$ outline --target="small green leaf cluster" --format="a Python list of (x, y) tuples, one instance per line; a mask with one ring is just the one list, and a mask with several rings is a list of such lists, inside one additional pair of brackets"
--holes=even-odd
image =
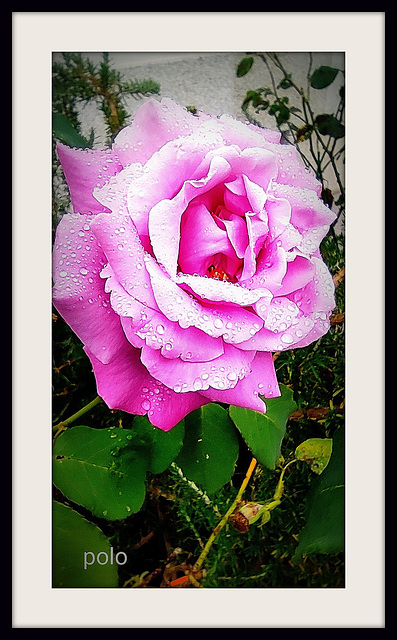
[[(343, 71), (323, 64), (312, 71), (312, 54), (309, 54), (310, 63), (307, 73), (307, 87), (304, 88), (296, 83), (292, 75), (284, 66), (281, 57), (275, 53), (252, 53), (241, 60), (236, 69), (236, 77), (243, 77), (251, 70), (256, 59), (264, 63), (272, 85), (248, 90), (242, 103), (242, 111), (250, 122), (258, 126), (264, 126), (258, 116), (264, 112), (275, 118), (276, 124), (284, 138), (295, 143), (306, 166), (311, 167), (323, 185), (323, 198), (328, 207), (334, 200), (339, 208), (339, 216), (344, 212), (345, 196), (343, 181), (341, 177), (340, 163), (344, 161), (344, 147), (343, 140), (345, 135), (344, 114), (345, 105), (344, 86), (339, 88), (339, 103), (334, 113), (314, 113), (311, 100), (311, 90), (320, 91), (330, 86)], [(335, 177), (340, 192), (336, 198), (329, 191), (327, 184), (327, 175), (331, 172)], [(281, 94), (279, 90), (286, 91), (286, 95)], [(298, 102), (293, 103), (294, 96)]]

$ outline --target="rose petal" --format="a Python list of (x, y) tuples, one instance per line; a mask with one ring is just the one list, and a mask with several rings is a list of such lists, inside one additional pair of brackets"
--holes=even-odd
[(200, 393), (212, 401), (225, 403), (248, 408), (262, 412), (266, 412), (266, 406), (259, 394), (267, 398), (274, 397), (279, 397), (281, 394), (278, 384), (272, 357), (270, 353), (257, 353), (251, 363), (251, 373), (243, 379), (239, 380), (234, 388), (223, 391), (212, 389), (208, 389)]
[(181, 268), (184, 273), (206, 273), (210, 261), (213, 256), (219, 253), (229, 255), (233, 255), (233, 249), (229, 241), (226, 231), (222, 230), (216, 223), (213, 217), (204, 205), (199, 203), (191, 203), (183, 215), (181, 225), (181, 240), (179, 244), (179, 254), (178, 261)]
[(224, 281), (209, 277), (203, 276), (180, 273), (175, 277), (176, 284), (186, 284), (197, 295), (204, 300), (229, 303), (247, 307), (252, 305), (260, 299), (264, 297), (271, 297), (270, 291), (264, 288), (250, 289), (228, 281)]
[(90, 225), (94, 219), (92, 215), (68, 214), (63, 216), (57, 227), (53, 253), (53, 300), (54, 306), (84, 344), (105, 364), (115, 358), (126, 342), (118, 317), (111, 308), (109, 294), (104, 291), (104, 283), (100, 276), (100, 271), (107, 260), (90, 229)]
[(198, 120), (189, 111), (170, 99), (164, 97), (161, 101), (149, 99), (138, 109), (134, 117), (133, 126), (127, 126), (118, 133), (113, 144), (113, 149), (118, 155), (124, 166), (137, 162), (144, 164), (157, 151), (166, 143), (200, 126)]
[(293, 348), (313, 329), (314, 321), (309, 317), (302, 316), (295, 319), (286, 330), (276, 333), (264, 327), (251, 338), (248, 340), (239, 344), (239, 348), (245, 350), (266, 351), (270, 352), (287, 350)]
[(160, 313), (141, 306), (136, 308), (137, 316), (121, 318), (121, 323), (126, 336), (133, 346), (141, 348), (144, 344), (153, 349), (159, 349), (164, 358), (173, 359), (178, 358), (190, 362), (206, 362), (219, 357), (224, 351), (222, 338), (213, 338), (194, 327), (183, 329), (175, 322), (171, 322)]
[(328, 312), (333, 310), (335, 306), (335, 286), (332, 277), (325, 264), (322, 260), (316, 257), (312, 257), (311, 261), (314, 266), (315, 270), (313, 279), (303, 288), (290, 295), (291, 299), (297, 304), (302, 312), (307, 315), (314, 312)]
[(145, 252), (133, 222), (128, 216), (122, 216), (113, 213), (98, 215), (92, 223), (92, 229), (110, 265), (102, 273), (102, 278), (108, 278), (112, 275), (113, 279), (108, 281), (107, 290), (111, 291), (115, 281), (121, 284), (128, 294), (147, 306), (157, 309), (157, 305), (152, 291), (150, 278), (145, 265)]
[(181, 395), (162, 385), (159, 381), (152, 378), (140, 361), (139, 351), (127, 343), (127, 347), (111, 363), (104, 365), (87, 349), (85, 350), (92, 364), (97, 385), (98, 395), (103, 399), (110, 409), (115, 409), (136, 415), (147, 415), (151, 423), (167, 432), (189, 413), (207, 403), (207, 399), (197, 393), (188, 393)]
[(179, 246), (181, 217), (187, 206), (194, 197), (199, 196), (224, 180), (230, 174), (230, 166), (224, 158), (215, 156), (211, 162), (207, 176), (197, 180), (187, 180), (177, 195), (172, 200), (162, 200), (151, 209), (149, 216), (149, 234), (154, 253), (157, 259), (166, 269), (171, 276), (175, 275), (177, 271), (178, 253)]
[(147, 269), (150, 275), (155, 298), (159, 308), (168, 319), (178, 323), (183, 328), (194, 326), (211, 336), (216, 337), (223, 336), (224, 341), (230, 343), (239, 343), (260, 329), (261, 321), (256, 315), (242, 308), (230, 305), (225, 305), (213, 303), (209, 307), (202, 305), (191, 295), (186, 292), (173, 281), (169, 277), (151, 257), (147, 255), (146, 260)]
[(61, 164), (69, 188), (71, 200), (74, 212), (85, 213), (97, 213), (109, 210), (94, 197), (93, 192), (96, 187), (101, 187), (108, 181), (110, 177), (119, 172), (123, 167), (116, 153), (110, 149), (97, 150), (89, 149), (71, 148), (59, 142), (56, 147), (57, 154)]
[(315, 272), (315, 266), (310, 258), (297, 255), (293, 261), (287, 263), (287, 268), (286, 273), (282, 280), (282, 282), (279, 287), (273, 286), (271, 291), (278, 296), (284, 296), (301, 289), (311, 281)]
[(255, 354), (241, 351), (233, 346), (225, 345), (223, 354), (209, 362), (194, 362), (188, 363), (179, 359), (170, 360), (163, 357), (158, 350), (151, 349), (145, 345), (142, 349), (141, 360), (151, 375), (176, 392), (182, 393), (192, 391), (201, 391), (209, 388), (226, 389), (234, 387), (239, 379), (243, 378), (250, 370), (250, 364)]

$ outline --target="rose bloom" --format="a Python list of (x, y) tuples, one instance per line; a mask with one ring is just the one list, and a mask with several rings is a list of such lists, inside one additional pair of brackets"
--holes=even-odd
[(212, 400), (266, 412), (265, 398), (280, 396), (271, 352), (306, 346), (324, 335), (330, 327), (329, 316), (335, 305), (333, 280), (320, 255), (319, 246), (336, 216), (320, 199), (321, 185), (312, 172), (305, 168), (294, 145), (280, 143), (280, 133), (238, 121), (227, 115), (217, 117), (199, 112), (195, 115), (169, 99), (147, 101), (138, 110), (132, 124), (119, 131), (109, 149), (79, 149), (57, 144), (57, 151), (70, 191), (72, 212), (63, 215), (57, 228), (53, 254), (54, 306), (83, 343), (93, 367), (98, 393), (109, 407), (137, 415), (147, 414), (151, 423), (166, 431), (172, 428), (187, 414)]

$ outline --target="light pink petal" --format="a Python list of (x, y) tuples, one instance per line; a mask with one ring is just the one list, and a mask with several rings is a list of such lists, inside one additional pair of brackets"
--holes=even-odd
[(254, 356), (252, 352), (245, 352), (229, 345), (225, 345), (223, 354), (217, 358), (208, 362), (194, 362), (188, 363), (179, 359), (167, 359), (162, 356), (159, 351), (143, 346), (140, 359), (151, 375), (176, 392), (181, 393), (204, 390), (209, 388), (226, 389), (234, 387), (238, 380), (246, 376), (250, 370), (250, 364)]
[(100, 276), (100, 271), (107, 260), (90, 229), (90, 223), (95, 219), (92, 215), (68, 214), (63, 216), (57, 228), (53, 252), (53, 300), (54, 306), (80, 339), (102, 362), (106, 363), (115, 358), (126, 342), (118, 317), (111, 308), (109, 294), (104, 291), (104, 283)]
[(238, 121), (234, 118), (224, 113), (219, 119), (219, 123), (223, 128), (223, 139), (229, 144), (236, 144), (242, 149), (249, 147), (262, 147), (267, 148), (270, 143), (278, 143), (280, 139), (280, 135), (279, 132), (264, 128), (257, 127), (253, 125), (247, 125), (247, 123)]
[(278, 397), (281, 395), (275, 371), (272, 355), (269, 353), (256, 353), (255, 357), (251, 363), (251, 373), (239, 381), (233, 389), (228, 389), (224, 391), (214, 389), (210, 389), (200, 392), (210, 400), (216, 402), (220, 402), (248, 408), (264, 413), (266, 410), (266, 405), (259, 396), (260, 395), (266, 398)]
[(284, 297), (274, 297), (271, 301), (265, 319), (264, 327), (269, 330), (275, 333), (280, 333), (290, 328), (293, 323), (298, 317), (300, 312), (298, 306), (288, 298)]
[(98, 395), (103, 399), (110, 409), (114, 409), (137, 415), (147, 415), (151, 423), (164, 431), (168, 431), (172, 428), (190, 412), (207, 403), (207, 399), (197, 393), (178, 394), (151, 377), (141, 362), (139, 356), (139, 350), (126, 343), (127, 347), (120, 353), (118, 358), (106, 365), (102, 364), (87, 348), (85, 350), (92, 364), (97, 386)]
[(235, 214), (230, 214), (228, 219), (222, 217), (222, 221), (226, 229), (227, 234), (238, 258), (243, 258), (248, 244), (248, 233), (245, 218)]
[(206, 362), (219, 357), (224, 351), (222, 338), (212, 338), (195, 327), (181, 328), (177, 322), (171, 322), (161, 313), (142, 307), (140, 316), (127, 317), (121, 318), (121, 323), (127, 338), (134, 346), (141, 348), (144, 344), (153, 349), (158, 349), (165, 358), (172, 359), (179, 358), (188, 362)]
[(286, 184), (281, 184), (274, 182), (271, 187), (273, 195), (278, 198), (287, 199), (291, 206), (291, 223), (299, 230), (306, 230), (312, 228), (320, 227), (324, 225), (328, 226), (333, 223), (337, 215), (318, 197), (316, 188), (307, 188)]
[(262, 322), (256, 315), (242, 308), (236, 306), (213, 303), (208, 307), (198, 302), (195, 297), (186, 292), (173, 281), (149, 255), (146, 260), (147, 268), (151, 278), (155, 298), (159, 308), (168, 319), (178, 323), (183, 329), (193, 325), (213, 337), (223, 336), (224, 341), (230, 343), (239, 343), (260, 329)]
[(290, 221), (291, 215), (291, 206), (289, 202), (286, 198), (277, 198), (269, 194), (265, 206), (268, 217), (269, 232), (272, 240), (276, 240), (286, 228)]
[[(92, 229), (111, 267), (104, 271), (102, 277), (108, 277), (111, 273), (130, 296), (138, 300), (145, 305), (156, 309), (157, 307), (151, 287), (151, 281), (146, 269), (144, 260), (145, 252), (133, 222), (128, 216), (123, 216), (112, 213), (98, 215), (92, 224)], [(109, 291), (111, 283), (107, 284)]]
[(259, 255), (256, 264), (256, 271), (254, 275), (248, 279), (244, 281), (244, 285), (250, 288), (263, 287), (268, 289), (272, 292), (276, 291), (281, 286), (287, 270), (287, 262), (286, 253), (282, 246), (278, 246), (277, 241), (271, 243), (262, 250)]
[[(250, 147), (243, 150), (236, 159), (231, 162), (232, 169), (237, 175), (241, 174), (253, 185), (265, 193), (272, 181), (276, 178), (278, 169), (278, 160), (276, 155), (271, 151), (267, 149), (255, 147)], [(263, 205), (257, 204), (258, 209)], [(262, 199), (262, 195), (259, 197)], [(251, 203), (251, 197), (249, 199)]]
[(241, 286), (237, 283), (215, 279), (210, 277), (179, 273), (175, 280), (179, 284), (186, 284), (196, 294), (204, 300), (219, 302), (230, 303), (245, 307), (251, 306), (261, 298), (265, 296), (271, 296), (270, 292), (265, 288), (250, 289)]
[(239, 344), (239, 348), (243, 349), (259, 351), (267, 351), (271, 352), (292, 349), (311, 331), (314, 325), (314, 321), (309, 317), (302, 316), (294, 319), (290, 326), (286, 330), (281, 330), (277, 333), (269, 329), (263, 328), (250, 339)]
[(132, 125), (126, 127), (119, 132), (115, 138), (113, 148), (120, 158), (124, 166), (137, 162), (144, 164), (157, 151), (166, 143), (177, 138), (181, 135), (185, 135), (199, 126), (199, 121), (186, 109), (166, 97), (160, 101), (153, 99), (147, 100), (136, 112)]
[(177, 269), (181, 219), (183, 213), (192, 199), (208, 191), (218, 184), (223, 182), (230, 172), (230, 165), (225, 159), (216, 155), (211, 162), (208, 173), (205, 177), (195, 180), (187, 180), (177, 195), (170, 200), (162, 200), (151, 209), (149, 216), (149, 234), (154, 253), (157, 259), (166, 269), (170, 275), (175, 276)]
[(304, 347), (318, 340), (322, 337), (329, 331), (330, 327), (330, 319), (331, 312), (319, 312), (312, 314), (311, 318), (313, 325), (310, 331), (298, 342), (294, 346), (294, 348), (299, 348)]
[(273, 293), (279, 296), (284, 296), (294, 292), (302, 288), (312, 280), (315, 272), (315, 267), (311, 259), (309, 258), (297, 255), (293, 261), (287, 263), (287, 270), (280, 286), (278, 287), (272, 287)]
[(319, 181), (312, 170), (304, 165), (301, 159), (297, 148), (290, 144), (278, 144), (270, 147), (278, 158), (278, 166), (279, 168), (276, 180), (273, 182), (283, 185), (288, 185), (295, 187), (312, 190), (320, 195), (322, 187)]
[(93, 192), (95, 188), (102, 187), (109, 179), (112, 176), (119, 172), (123, 167), (116, 153), (110, 149), (97, 150), (89, 149), (72, 148), (58, 142), (56, 149), (69, 189), (73, 210), (74, 212), (85, 213), (97, 213), (109, 210), (94, 197)]
[(242, 175), (238, 175), (234, 180), (225, 183), (224, 202), (226, 208), (232, 213), (239, 215), (244, 216), (247, 211), (250, 211), (251, 207), (247, 196), (245, 186)]
[(333, 310), (335, 306), (335, 286), (331, 275), (324, 262), (318, 258), (312, 257), (311, 260), (315, 268), (314, 278), (303, 288), (290, 295), (290, 297), (299, 307), (304, 314), (308, 315), (314, 312), (329, 312)]
[(206, 154), (212, 145), (212, 141), (192, 135), (188, 137), (170, 141), (151, 157), (144, 166), (142, 175), (133, 180), (128, 187), (127, 200), (128, 211), (134, 222), (141, 238), (149, 234), (149, 213), (158, 202), (171, 200), (179, 193), (185, 181), (192, 180), (200, 180), (208, 175), (210, 160), (206, 160)]

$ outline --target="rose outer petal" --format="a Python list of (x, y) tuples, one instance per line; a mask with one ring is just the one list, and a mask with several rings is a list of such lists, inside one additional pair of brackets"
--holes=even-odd
[(259, 394), (267, 398), (279, 397), (281, 394), (277, 380), (272, 355), (269, 353), (257, 353), (251, 363), (251, 373), (239, 381), (234, 388), (222, 391), (214, 389), (208, 389), (200, 393), (213, 402), (223, 402), (227, 404), (249, 408), (256, 411), (265, 412), (266, 406)]
[(162, 314), (147, 308), (135, 301), (133, 317), (121, 317), (121, 323), (126, 336), (133, 346), (141, 348), (145, 344), (153, 349), (159, 349), (165, 358), (170, 359), (180, 358), (188, 362), (207, 362), (219, 357), (224, 351), (222, 338), (212, 338), (193, 326), (182, 330), (177, 322), (171, 322)]
[(195, 362), (189, 363), (178, 358), (171, 360), (164, 358), (158, 350), (153, 350), (145, 345), (142, 349), (141, 360), (151, 375), (176, 392), (200, 391), (209, 387), (222, 390), (234, 387), (238, 381), (250, 372), (250, 364), (255, 354), (243, 351), (226, 344), (224, 354), (215, 359), (208, 362)]
[[(157, 309), (151, 285), (151, 281), (145, 265), (145, 252), (133, 222), (129, 217), (112, 213), (98, 215), (92, 223), (91, 227), (110, 265), (102, 273), (102, 277), (108, 277), (113, 274), (116, 280), (127, 292), (131, 296), (147, 306)], [(107, 284), (109, 291), (114, 279)]]
[(58, 142), (56, 149), (69, 189), (72, 204), (74, 212), (85, 213), (97, 213), (110, 210), (94, 197), (93, 192), (95, 188), (99, 188), (106, 184), (110, 177), (121, 171), (123, 167), (116, 153), (110, 149), (97, 150), (89, 149), (72, 148)]
[(110, 363), (105, 365), (98, 360), (86, 347), (85, 351), (92, 364), (97, 386), (98, 395), (103, 399), (110, 409), (115, 409), (136, 415), (147, 415), (151, 423), (167, 432), (189, 413), (207, 403), (208, 399), (196, 393), (179, 394), (168, 388), (151, 376), (142, 364), (139, 357), (139, 350), (127, 344), (126, 348), (122, 350), (117, 358)]
[(53, 253), (53, 300), (54, 306), (84, 344), (105, 364), (115, 358), (126, 342), (120, 323), (120, 320), (111, 307), (108, 293), (104, 289), (104, 283), (99, 273), (107, 261), (90, 228), (93, 216), (77, 214), (68, 214), (63, 216), (57, 227)]

